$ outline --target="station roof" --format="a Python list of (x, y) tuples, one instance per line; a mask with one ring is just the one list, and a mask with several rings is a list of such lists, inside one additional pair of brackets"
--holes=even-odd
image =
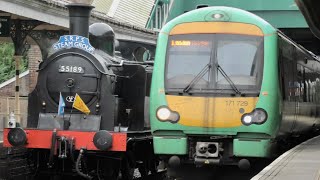
[[(0, 0), (0, 16), (11, 16), (11, 19), (22, 19), (37, 20), (45, 23), (35, 28), (38, 29), (50, 30), (65, 29), (69, 28), (69, 20), (67, 8), (64, 6), (70, 2), (66, 0)], [(105, 13), (98, 11), (99, 7), (98, 9), (92, 11), (90, 21), (92, 23), (99, 22), (103, 22), (108, 24), (114, 29), (117, 39), (124, 39), (152, 43), (154, 44), (156, 41), (157, 33), (153, 31), (140, 26), (136, 23), (131, 23), (127, 21), (122, 21), (121, 19), (112, 17)]]
[[(92, 5), (96, 7), (93, 11), (93, 15), (97, 14), (104, 15), (106, 19), (112, 19), (121, 22), (130, 24), (135, 26), (136, 27), (142, 27), (144, 28), (148, 20), (150, 13), (152, 10), (154, 4), (154, 0), (93, 0)], [(71, 2), (68, 0), (39, 0), (51, 4), (64, 7), (67, 4)]]
[(300, 10), (304, 16), (310, 28), (316, 37), (317, 36), (320, 40), (320, 11), (319, 9), (320, 5), (320, 1), (318, 0), (295, 0)]

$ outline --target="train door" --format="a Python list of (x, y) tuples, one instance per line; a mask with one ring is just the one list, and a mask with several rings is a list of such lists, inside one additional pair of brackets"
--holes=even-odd
[(293, 92), (294, 98), (293, 96), (295, 110), (294, 111), (294, 119), (292, 123), (290, 133), (294, 133), (297, 126), (297, 120), (298, 120), (301, 113), (300, 112), (300, 103), (302, 95), (301, 91), (303, 83), (302, 84), (300, 80), (301, 75), (299, 75), (301, 69), (300, 64), (299, 66), (297, 62), (298, 60), (298, 54), (296, 50), (296, 49), (293, 48), (292, 51), (292, 67), (291, 67), (293, 71)]
[(282, 116), (282, 120), (280, 129), (280, 133), (283, 134), (291, 133), (294, 126), (294, 124), (296, 120), (296, 109), (297, 111), (296, 94), (297, 96), (296, 87), (297, 85), (295, 75), (296, 67), (296, 63), (293, 59), (292, 51), (292, 47), (288, 47), (286, 43), (282, 43), (281, 40), (279, 44), (280, 48), (279, 55), (280, 77), (282, 77), (282, 85), (283, 91), (282, 93), (283, 99)]

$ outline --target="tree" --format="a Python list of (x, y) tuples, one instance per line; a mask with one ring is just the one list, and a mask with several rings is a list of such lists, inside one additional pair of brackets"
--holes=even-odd
[[(15, 62), (13, 58), (14, 52), (14, 47), (13, 43), (9, 43), (4, 42), (0, 43), (0, 83), (2, 83), (6, 81), (15, 76)], [(23, 57), (20, 63), (20, 72), (23, 72), (27, 70), (28, 66), (28, 60), (26, 56), (23, 56)]]

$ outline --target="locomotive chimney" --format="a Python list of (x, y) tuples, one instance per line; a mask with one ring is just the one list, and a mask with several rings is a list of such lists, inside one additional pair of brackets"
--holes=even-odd
[(86, 37), (88, 37), (89, 20), (91, 12), (91, 10), (95, 7), (90, 5), (91, 4), (90, 2), (76, 1), (73, 3), (71, 3), (65, 6), (68, 8), (69, 12), (69, 24), (70, 22), (69, 29), (69, 34), (72, 35), (78, 35)]

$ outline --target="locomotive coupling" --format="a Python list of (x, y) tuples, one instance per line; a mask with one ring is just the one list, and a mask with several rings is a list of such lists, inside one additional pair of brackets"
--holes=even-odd
[(201, 166), (204, 165), (219, 165), (220, 163), (220, 159), (216, 158), (203, 158), (195, 157), (194, 161), (195, 165)]
[(214, 158), (215, 158), (219, 156), (219, 143), (215, 142), (197, 142), (196, 149), (196, 156), (198, 157), (202, 157), (209, 158), (207, 157)]

